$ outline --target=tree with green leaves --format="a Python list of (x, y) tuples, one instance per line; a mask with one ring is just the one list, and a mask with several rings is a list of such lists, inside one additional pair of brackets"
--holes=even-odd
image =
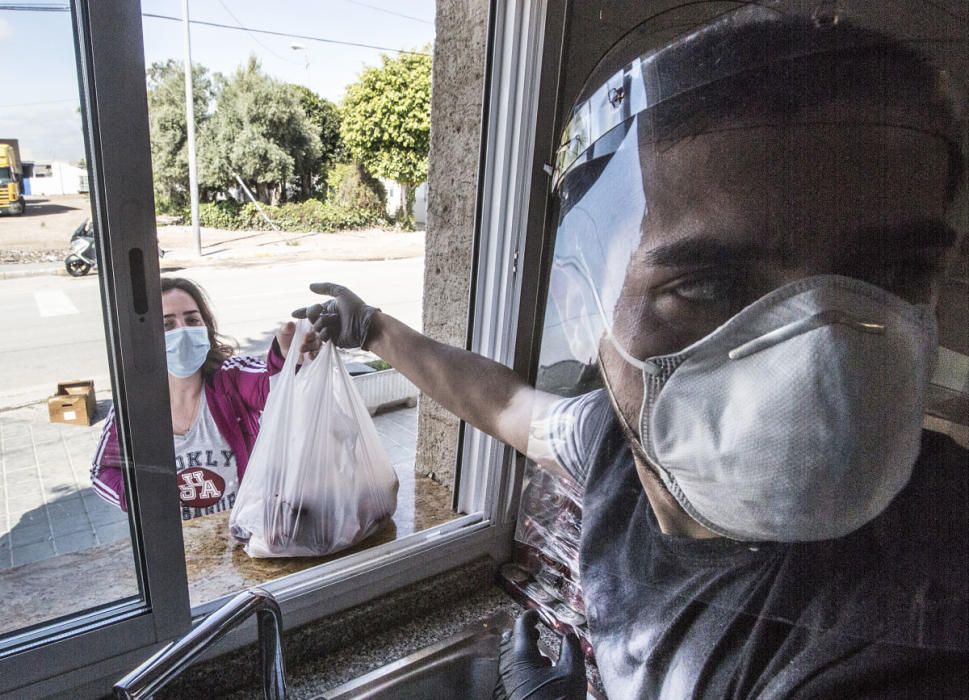
[(340, 118), (339, 107), (329, 100), (322, 98), (305, 86), (292, 84), (288, 87), (294, 91), (304, 112), (313, 126), (321, 144), (320, 157), (316, 163), (306, 163), (304, 169), (297, 173), (302, 196), (307, 199), (320, 187), (325, 188), (328, 172), (333, 165), (345, 159), (345, 150), (340, 133)]
[[(186, 120), (184, 67), (182, 63), (172, 60), (153, 63), (147, 71), (147, 90), (153, 177), (156, 206), (162, 211), (184, 207), (189, 202), (189, 177), (187, 149), (187, 125)], [(200, 65), (193, 65), (193, 108), (196, 125), (201, 127), (207, 119), (213, 94), (212, 84), (207, 69)]]
[(408, 52), (394, 59), (383, 54), (381, 66), (367, 68), (356, 82), (348, 86), (342, 107), (341, 134), (351, 156), (361, 162), (374, 175), (395, 181), (401, 185), (402, 203), (406, 225), (413, 225), (413, 190), (426, 179), (430, 137), (431, 56), (427, 53)]
[(319, 162), (322, 148), (319, 136), (291, 87), (275, 80), (263, 73), (255, 56), (231, 76), (215, 75), (217, 108), (201, 130), (199, 141), (199, 179), (206, 187), (223, 190), (235, 185), (237, 175), (261, 202), (276, 204), (286, 199), (286, 183)]

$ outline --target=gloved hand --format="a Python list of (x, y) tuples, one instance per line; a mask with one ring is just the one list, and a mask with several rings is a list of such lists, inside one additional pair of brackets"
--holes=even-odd
[(311, 291), (318, 294), (332, 296), (332, 300), (295, 310), (292, 314), (295, 318), (308, 318), (324, 343), (331, 340), (339, 347), (348, 348), (360, 347), (366, 349), (372, 318), (379, 309), (366, 304), (350, 290), (340, 285), (331, 283), (315, 283), (310, 285)]
[(559, 658), (554, 667), (549, 659), (540, 654), (537, 644), (539, 636), (537, 628), (539, 617), (535, 610), (528, 610), (516, 620), (513, 633), (506, 632), (501, 639), (499, 662), (499, 677), (494, 696), (495, 700), (583, 700), (586, 696), (586, 679), (584, 659), (578, 638), (574, 635), (568, 635), (563, 640)]

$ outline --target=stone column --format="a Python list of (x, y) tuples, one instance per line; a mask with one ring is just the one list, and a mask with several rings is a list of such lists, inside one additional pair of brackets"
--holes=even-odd
[[(463, 347), (466, 343), (477, 176), (481, 136), (481, 122), (489, 4), (484, 0), (438, 0), (432, 81), (431, 123), (423, 312), (423, 332), (442, 342)], [(416, 471), (453, 488), (459, 420), (422, 394), (419, 404)]]

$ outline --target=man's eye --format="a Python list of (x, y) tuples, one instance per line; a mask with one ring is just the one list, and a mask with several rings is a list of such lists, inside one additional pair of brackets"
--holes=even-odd
[(675, 294), (688, 301), (700, 303), (709, 303), (729, 301), (735, 293), (736, 281), (733, 277), (721, 276), (705, 277), (685, 280), (676, 284), (672, 289)]

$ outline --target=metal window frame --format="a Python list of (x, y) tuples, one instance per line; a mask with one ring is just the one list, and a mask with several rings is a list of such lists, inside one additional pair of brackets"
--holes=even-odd
[(130, 430), (131, 425), (166, 426), (169, 414), (163, 342), (145, 329), (162, 327), (149, 143), (146, 88), (140, 4), (122, 0), (72, 0), (71, 9), (87, 159), (91, 175), (93, 217), (98, 225), (102, 306), (122, 452), (133, 467), (127, 485), (131, 510), (133, 560), (141, 595), (114, 602), (26, 631), (6, 642), (0, 654), (0, 694), (45, 695), (125, 670), (134, 660), (150, 653), (158, 644), (190, 630), (191, 620), (179, 514), (151, 494), (176, 490), (174, 472), (150, 467), (173, 462), (173, 450), (170, 430)]
[[(490, 45), (487, 66), (475, 236), (469, 342), (469, 349), (508, 365), (515, 364), (520, 343), (532, 344), (518, 328), (523, 289), (531, 284), (520, 276), (520, 253), (524, 248), (533, 174), (542, 164), (534, 165), (538, 99), (531, 87), (537, 83), (543, 60), (546, 0), (496, 0), (490, 7)], [(461, 477), (456, 500), (460, 510), (468, 515), (391, 543), (261, 585), (278, 597), (287, 628), (318, 619), (487, 555), (498, 563), (510, 558), (517, 507), (517, 485), (520, 481), (520, 462), (510, 447), (462, 423)], [(241, 629), (227, 636), (215, 654), (255, 641), (252, 629)], [(193, 611), (202, 615), (216, 608), (228, 597), (211, 602)]]
[[(167, 385), (145, 393), (150, 378), (163, 377), (164, 350), (159, 338), (138, 329), (161, 326), (141, 25), (140, 3), (123, 0), (72, 0), (86, 135), (102, 255), (102, 291), (121, 425), (155, 425), (160, 415), (168, 416)], [(538, 100), (531, 87), (537, 84), (542, 61), (546, 0), (493, 0), (490, 7), (489, 55), (487, 65), (468, 348), (515, 367), (521, 342), (531, 343), (518, 317), (523, 295), (537, 295), (533, 282), (522, 280), (520, 260), (525, 244), (534, 158)], [(190, 611), (178, 512), (152, 501), (146, 494), (174, 488), (174, 474), (142, 469), (140, 465), (165, 463), (172, 450), (169, 431), (135, 431), (124, 442), (135, 467), (130, 489), (136, 524), (136, 562), (145, 579), (148, 606), (137, 602), (105, 607), (91, 616), (89, 627), (79, 634), (77, 618), (64, 625), (62, 637), (0, 661), (0, 693), (50, 694), (81, 687), (108, 692), (112, 681), (144, 659), (162, 643), (188, 631), (192, 617), (206, 614), (224, 602), (222, 598)], [(466, 516), (389, 544), (263, 584), (279, 598), (287, 629), (327, 616), (484, 556), (500, 562), (510, 557), (521, 463), (511, 449), (471, 428), (462, 429), (461, 480), (456, 499)], [(150, 301), (147, 313), (134, 314), (130, 259), (140, 251), (144, 267), (144, 288)], [(226, 637), (211, 656), (255, 641), (255, 630), (244, 626)], [(11, 684), (4, 682), (28, 669), (34, 669)], [(129, 393), (139, 400), (126, 403)]]
[[(530, 327), (520, 323), (521, 314), (534, 305), (537, 292), (524, 272), (533, 182), (536, 171), (541, 172), (541, 163), (536, 161), (536, 134), (540, 119), (538, 86), (543, 62), (547, 0), (503, 0), (494, 4), (492, 34), (496, 49), (489, 62), (490, 89), (486, 103), (485, 139), (482, 151), (475, 252), (472, 309), (468, 348), (526, 374), (529, 368), (522, 366), (519, 348), (531, 345)], [(517, 491), (521, 462), (510, 447), (469, 426), (463, 425), (461, 460), (461, 489), (456, 500), (460, 510), (485, 509), (499, 525), (511, 525), (517, 516)]]

